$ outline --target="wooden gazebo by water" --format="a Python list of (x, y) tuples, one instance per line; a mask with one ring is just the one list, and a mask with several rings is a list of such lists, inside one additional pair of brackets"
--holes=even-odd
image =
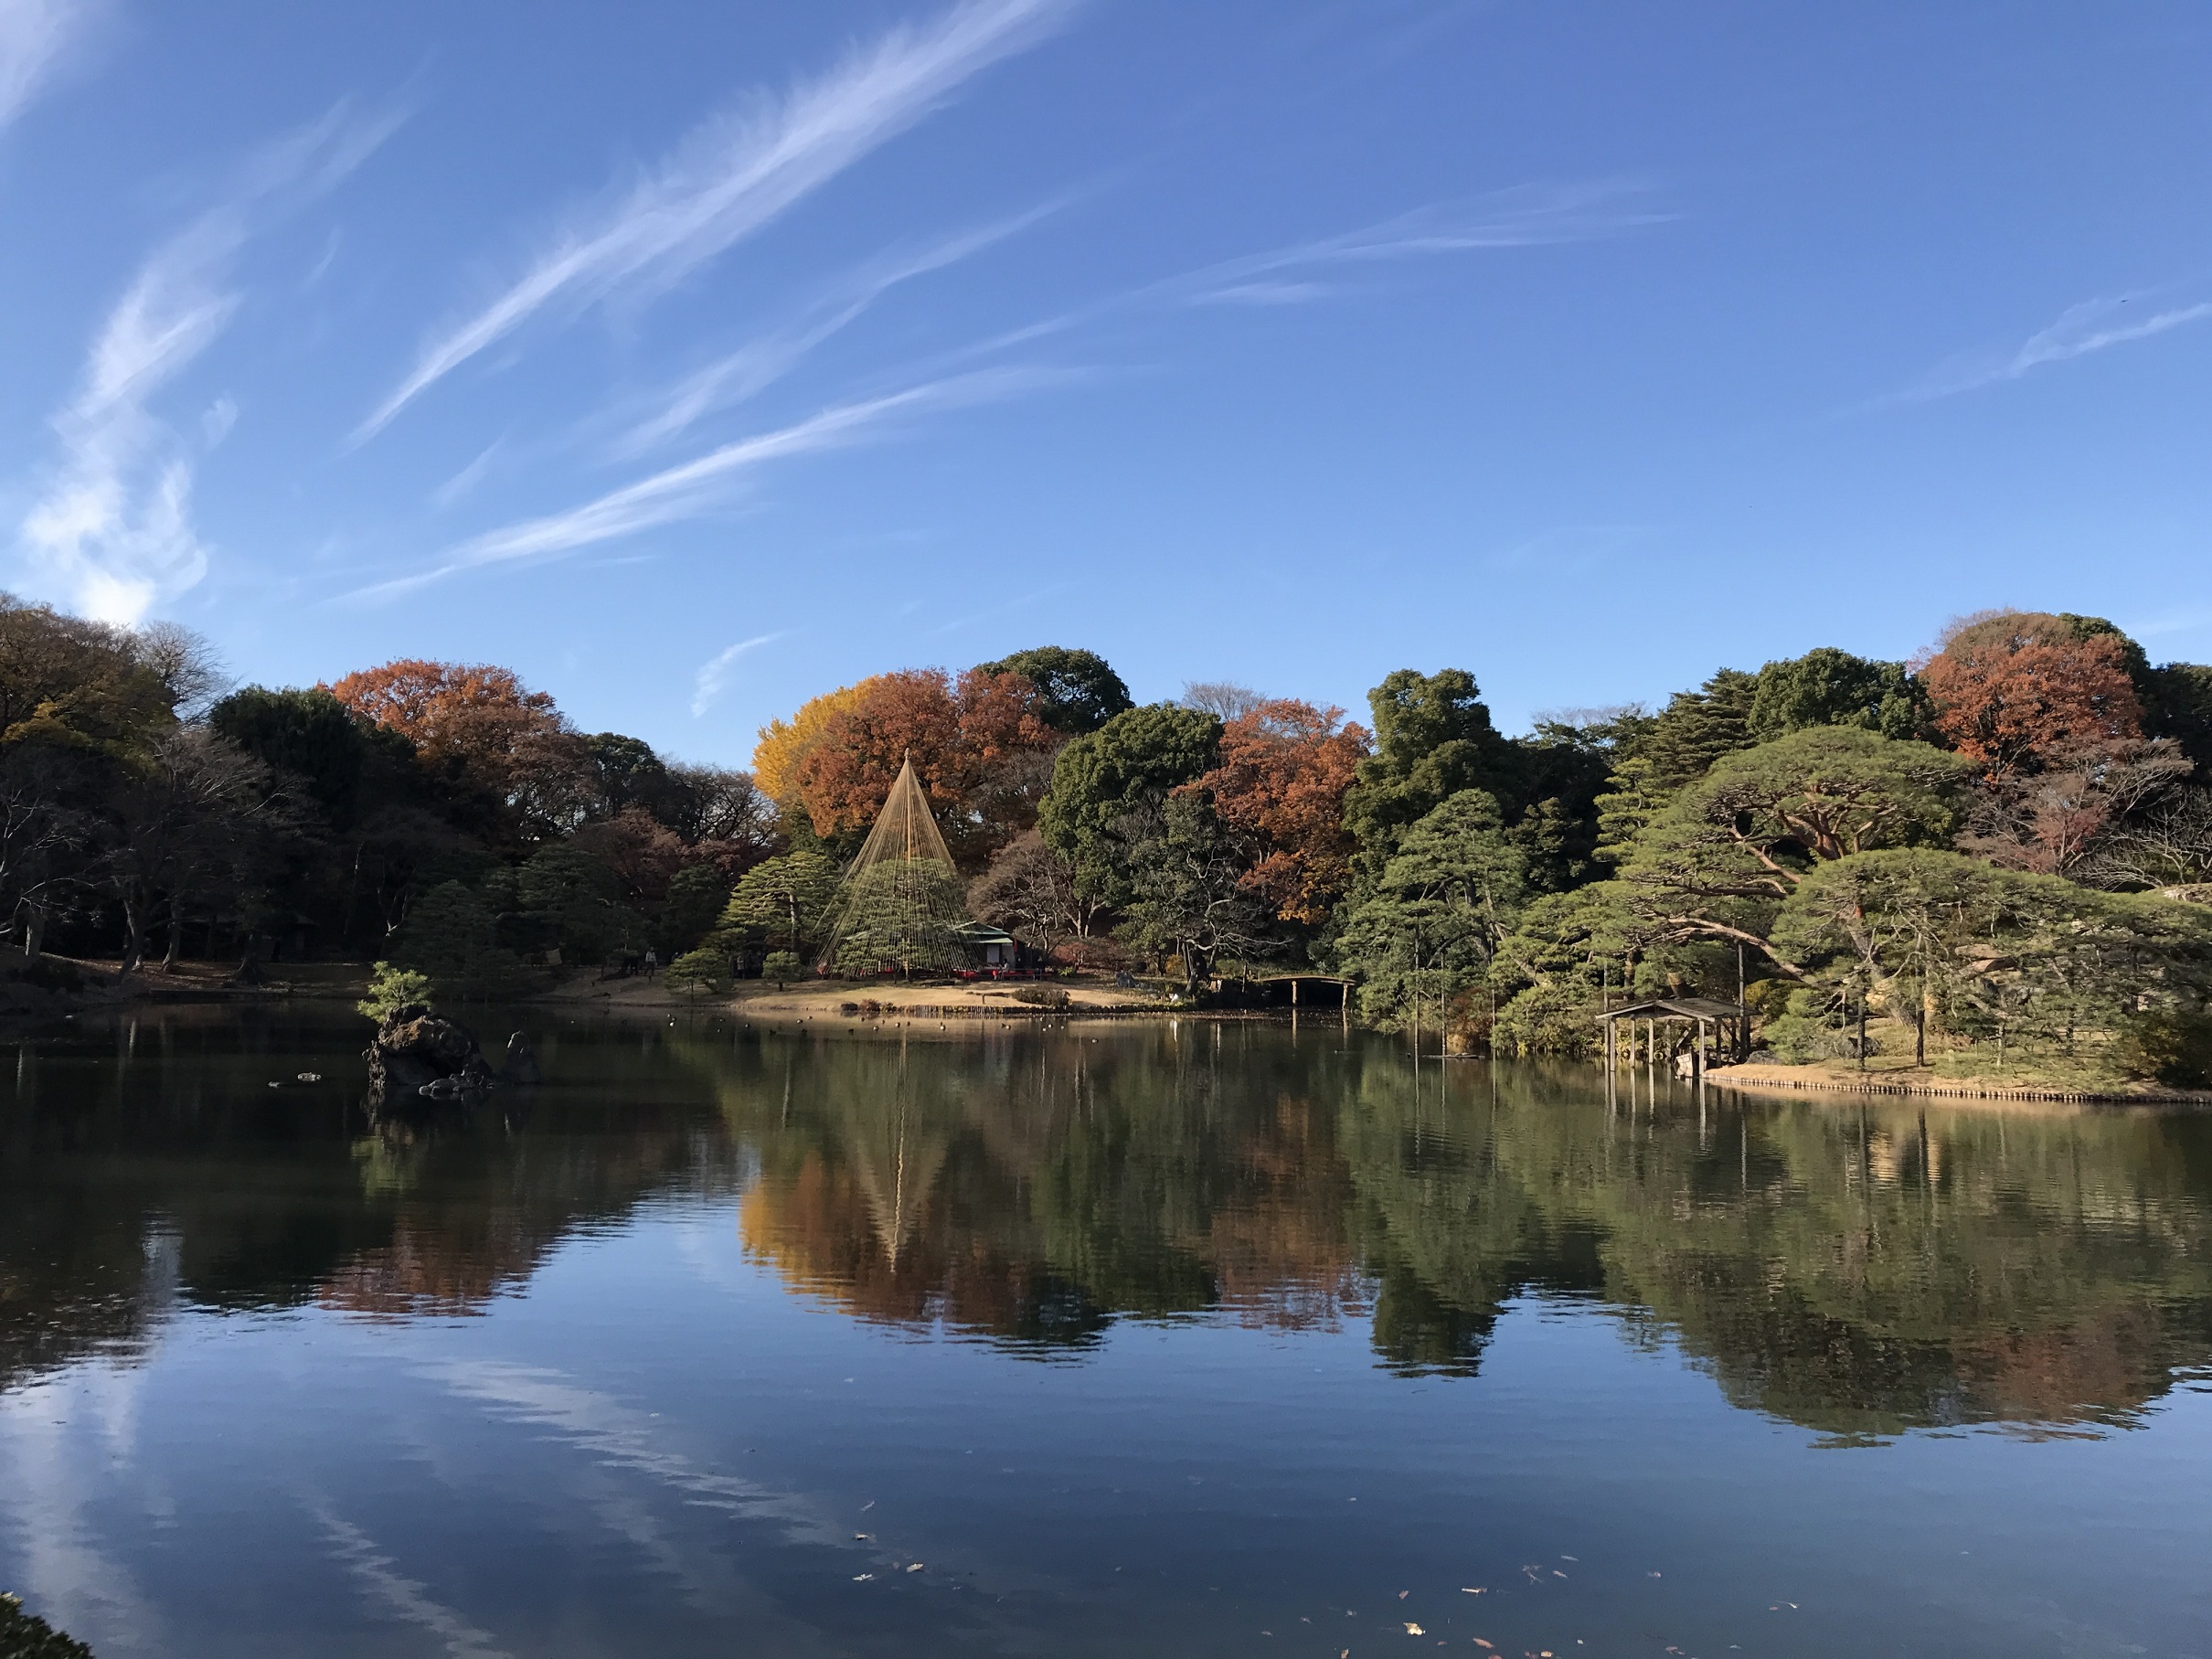
[[(1749, 1051), (1749, 1011), (1743, 1005), (1699, 997), (1651, 998), (1606, 1011), (1598, 1016), (1606, 1035), (1606, 1064), (1610, 1073), (1622, 1064), (1656, 1064), (1659, 1053), (1660, 1026), (1686, 1023), (1695, 1026), (1691, 1055), (1694, 1076), (1702, 1078), (1724, 1034), (1738, 1058)], [(1624, 1053), (1620, 1021), (1630, 1021)]]

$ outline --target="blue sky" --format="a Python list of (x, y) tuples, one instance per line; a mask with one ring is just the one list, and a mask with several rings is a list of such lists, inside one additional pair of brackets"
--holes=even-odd
[(0, 523), (12, 590), (118, 620), (168, 615), (209, 635), (241, 678), (300, 685), (404, 654), (509, 664), (591, 729), (627, 729), (681, 757), (742, 762), (757, 726), (815, 692), (888, 666), (968, 664), (1046, 642), (1101, 650), (1146, 699), (1210, 678), (1348, 706), (1393, 667), (1470, 667), (1509, 728), (1540, 709), (1641, 699), (1821, 643), (1902, 657), (1954, 613), (2001, 603), (2110, 614), (2162, 658), (2211, 658), (2212, 13), (2200, 5), (1445, 4), (1431, 0), (973, 0), (970, 5), (383, 4), (354, 7), (0, 0)]

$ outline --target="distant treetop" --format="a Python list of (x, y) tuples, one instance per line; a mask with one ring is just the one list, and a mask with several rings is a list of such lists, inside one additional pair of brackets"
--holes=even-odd
[(978, 665), (978, 672), (992, 675), (1014, 674), (1031, 681), (1039, 695), (1035, 712), (1052, 728), (1073, 737), (1095, 730), (1115, 716), (1135, 707), (1125, 684), (1102, 657), (1088, 650), (1045, 646), (1018, 652), (1004, 659)]

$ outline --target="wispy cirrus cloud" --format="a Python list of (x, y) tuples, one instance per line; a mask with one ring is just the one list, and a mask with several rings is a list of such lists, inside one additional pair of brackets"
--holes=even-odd
[(1285, 303), (1322, 298), (1338, 290), (1327, 283), (1281, 280), (1284, 273), (1404, 261), (1462, 252), (1554, 245), (1603, 239), (1670, 220), (1675, 216), (1636, 205), (1637, 188), (1622, 183), (1600, 181), (1558, 186), (1526, 186), (1459, 201), (1432, 204), (1351, 231), (1220, 261), (1139, 292), (1143, 298), (1178, 293), (1190, 303)]
[(750, 638), (732, 644), (710, 659), (697, 671), (691, 713), (695, 718), (702, 718), (728, 688), (738, 665), (744, 656), (786, 636), (787, 631), (780, 631)]
[[(1565, 185), (1526, 186), (1424, 207), (1345, 232), (1219, 261), (1114, 292), (961, 347), (938, 358), (939, 367), (991, 356), (1125, 315), (1195, 306), (1282, 306), (1310, 303), (1356, 292), (1350, 268), (1483, 250), (1539, 247), (1600, 239), (1672, 221), (1677, 216), (1640, 205), (1642, 187), (1620, 181), (1587, 181)], [(1330, 281), (1314, 280), (1329, 268), (1337, 268)]]
[(1050, 205), (984, 227), (946, 237), (918, 249), (891, 251), (835, 283), (792, 320), (765, 333), (682, 380), (658, 412), (633, 426), (618, 445), (619, 452), (633, 454), (678, 435), (709, 412), (743, 403), (782, 378), (818, 346), (854, 322), (893, 288), (917, 278), (950, 267), (1037, 222), (1055, 208)]
[(195, 441), (155, 413), (151, 403), (224, 332), (242, 301), (229, 273), (237, 252), (260, 224), (334, 187), (374, 151), (402, 118), (395, 110), (363, 117), (344, 105), (321, 121), (265, 149), (243, 169), (222, 202), (154, 250), (100, 327), (73, 398), (53, 419), (63, 458), (20, 526), (20, 546), (42, 582), (97, 620), (134, 625), (155, 600), (189, 589), (204, 576), (207, 554), (190, 520), (191, 489), (197, 460), (227, 433), (238, 412), (227, 398), (211, 403)]
[(388, 598), (476, 568), (561, 556), (669, 523), (693, 518), (726, 503), (744, 478), (771, 463), (867, 441), (914, 415), (1011, 398), (1069, 375), (1032, 369), (984, 370), (932, 381), (879, 397), (837, 405), (775, 431), (739, 440), (561, 512), (500, 527), (455, 546), (441, 563), (428, 570), (354, 590), (347, 599)]
[(0, 127), (5, 127), (32, 101), (45, 80), (80, 38), (96, 7), (86, 0), (0, 0)]
[[(888, 396), (844, 403), (780, 430), (732, 442), (564, 511), (504, 526), (461, 544), (430, 569), (354, 590), (346, 599), (389, 598), (473, 569), (556, 556), (699, 516), (725, 505), (744, 477), (777, 460), (862, 442), (899, 417), (999, 399), (1090, 376), (1083, 371), (1013, 367), (952, 372), (954, 365), (999, 357), (1033, 342), (1070, 334), (1119, 314), (1192, 304), (1284, 304), (1303, 303), (1340, 289), (1309, 278), (1323, 270), (1470, 251), (1556, 244), (1617, 234), (1671, 217), (1638, 207), (1628, 186), (1586, 184), (1518, 189), (1421, 208), (1344, 233), (1224, 261), (1107, 296), (1073, 311), (1013, 328), (943, 355), (923, 383)], [(752, 395), (896, 283), (957, 261), (1031, 222), (1048, 208), (931, 245), (915, 254), (888, 256), (822, 300), (796, 323), (768, 334), (685, 382), (660, 412), (632, 428), (621, 447), (629, 453), (676, 435), (710, 410)]]
[(665, 287), (745, 238), (930, 112), (962, 82), (993, 63), (1034, 43), (1069, 10), (1069, 0), (965, 0), (927, 27), (895, 27), (826, 75), (778, 99), (758, 98), (747, 110), (707, 122), (614, 207), (567, 233), (521, 277), (478, 312), (427, 344), (413, 368), (364, 421), (356, 437), (370, 437), (433, 384), (550, 304), (582, 305), (625, 290), (650, 292)]
[(2041, 367), (2163, 334), (2212, 317), (2212, 302), (2200, 302), (2160, 310), (2136, 303), (2141, 295), (2090, 300), (2068, 308), (2055, 323), (2035, 334), (2010, 354), (1953, 360), (1930, 375), (1920, 385), (1882, 401), (1894, 402), (1929, 401), (2018, 379)]

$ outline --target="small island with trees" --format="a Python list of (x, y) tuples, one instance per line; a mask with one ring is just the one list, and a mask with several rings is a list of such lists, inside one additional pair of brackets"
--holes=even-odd
[(898, 984), (1042, 984), (1025, 1007), (1249, 1003), (1251, 981), (1313, 975), (1343, 986), (1349, 1016), (1454, 1054), (1590, 1060), (1603, 1052), (1602, 1015), (1637, 999), (1700, 999), (1745, 1008), (1754, 1073), (2102, 1093), (2212, 1088), (2212, 667), (2152, 663), (2133, 640), (2098, 618), (2002, 610), (1954, 622), (1909, 665), (1827, 649), (1715, 675), (1662, 704), (1558, 713), (1518, 737), (1499, 732), (1469, 671), (1392, 672), (1368, 695), (1369, 717), (1218, 683), (1141, 707), (1102, 658), (1049, 646), (960, 670), (900, 668), (825, 693), (762, 729), (750, 771), (673, 761), (634, 737), (579, 731), (548, 696), (498, 667), (401, 660), (304, 688), (226, 687), (202, 643), (170, 625), (126, 631), (0, 600), (0, 893), (13, 934), (0, 994), (25, 1013), (97, 986), (111, 995), (329, 978), (408, 973), (446, 1001), (508, 1000), (654, 983), (657, 993), (829, 1008)]

